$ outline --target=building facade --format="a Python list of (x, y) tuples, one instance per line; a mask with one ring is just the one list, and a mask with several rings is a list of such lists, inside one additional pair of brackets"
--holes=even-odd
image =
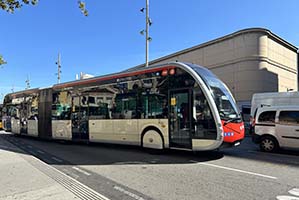
[(176, 61), (186, 62), (198, 64), (208, 68), (216, 74), (222, 81), (226, 83), (241, 108), (250, 106), (250, 102), (253, 94), (261, 92), (271, 92), (298, 91), (298, 48), (266, 29), (258, 28), (251, 28), (242, 30), (236, 32), (214, 40), (192, 47), (157, 59), (150, 62), (150, 65), (155, 64)]

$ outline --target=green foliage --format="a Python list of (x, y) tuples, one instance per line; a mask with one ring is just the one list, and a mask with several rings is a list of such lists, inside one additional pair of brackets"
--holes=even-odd
[[(1, 9), (10, 13), (14, 13), (15, 10), (20, 8), (24, 5), (36, 5), (38, 2), (38, 0), (0, 0), (0, 9)], [(84, 16), (88, 16), (88, 12), (86, 8), (86, 6), (84, 2), (79, 0), (78, 2), (79, 8), (84, 15)], [(6, 63), (2, 56), (0, 54), (0, 65), (6, 64)]]
[[(15, 10), (20, 8), (24, 5), (30, 5), (28, 4), (35, 5), (38, 3), (38, 0), (0, 0), (0, 9), (4, 10), (10, 13), (14, 13)], [(86, 8), (86, 6), (84, 2), (79, 0), (78, 2), (79, 8), (84, 15), (84, 16), (88, 16), (88, 12)]]
[(5, 62), (5, 61), (1, 55), (0, 56), (0, 65), (6, 64), (8, 62)]
[(14, 13), (15, 9), (21, 8), (24, 5), (29, 5), (27, 4), (36, 5), (38, 2), (38, 0), (0, 0), (0, 7), (1, 9), (11, 13)]
[(88, 11), (86, 9), (85, 3), (81, 1), (78, 1), (79, 7), (82, 13), (86, 16), (88, 16)]

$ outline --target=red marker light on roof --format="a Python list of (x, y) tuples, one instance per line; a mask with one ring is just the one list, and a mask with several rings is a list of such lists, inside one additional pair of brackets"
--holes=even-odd
[(167, 70), (163, 70), (162, 72), (162, 76), (167, 76), (168, 75), (168, 71)]
[(170, 75), (174, 75), (175, 73), (175, 69), (170, 69), (169, 73)]

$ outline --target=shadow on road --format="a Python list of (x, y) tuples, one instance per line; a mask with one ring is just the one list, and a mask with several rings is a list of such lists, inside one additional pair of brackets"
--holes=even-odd
[(18, 153), (29, 154), (38, 158), (51, 165), (123, 165), (168, 164), (189, 164), (217, 160), (223, 158), (224, 156), (276, 164), (294, 166), (299, 167), (299, 151), (290, 151), (282, 150), (277, 153), (268, 153), (260, 152), (258, 146), (252, 143), (250, 138), (245, 138), (240, 147), (224, 149), (218, 151), (198, 152), (196, 153), (188, 151), (175, 150), (153, 151), (148, 151), (141, 148), (141, 147), (122, 145), (95, 143), (86, 144), (63, 141), (46, 141), (35, 138), (22, 136), (17, 136), (9, 134), (4, 134), (0, 132), (0, 140), (4, 139), (19, 148), (6, 147), (0, 144), (0, 149), (11, 151)]
[(224, 156), (236, 157), (237, 158), (252, 160), (257, 161), (268, 163), (293, 166), (299, 167), (299, 151), (297, 150), (284, 150), (282, 149), (274, 153), (261, 152), (258, 146), (252, 142), (250, 137), (246, 137), (240, 146), (236, 148), (225, 149), (221, 150)]
[(119, 165), (166, 164), (190, 164), (198, 162), (205, 162), (220, 159), (223, 157), (223, 153), (217, 151), (201, 152), (194, 153), (189, 151), (170, 150), (158, 151), (150, 151), (134, 146), (92, 143), (88, 144), (68, 142), (64, 141), (46, 141), (35, 138), (22, 136), (17, 136), (10, 134), (6, 134), (0, 133), (0, 140), (4, 140), (18, 148), (13, 148), (5, 147), (0, 145), (0, 149), (26, 154), (32, 155), (51, 165)]

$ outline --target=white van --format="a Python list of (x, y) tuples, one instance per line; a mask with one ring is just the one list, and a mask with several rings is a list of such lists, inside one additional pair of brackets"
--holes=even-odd
[(253, 123), (253, 132), (252, 137), (254, 142), (260, 144), (261, 151), (272, 152), (280, 148), (286, 148), (299, 149), (299, 106), (265, 106), (258, 109)]
[(295, 106), (299, 105), (299, 92), (267, 92), (263, 93), (257, 93), (253, 94), (251, 102), (251, 114), (250, 112), (251, 117), (253, 117), (257, 109), (261, 107), (269, 105), (274, 106), (286, 106), (284, 105), (292, 106), (290, 105)]

